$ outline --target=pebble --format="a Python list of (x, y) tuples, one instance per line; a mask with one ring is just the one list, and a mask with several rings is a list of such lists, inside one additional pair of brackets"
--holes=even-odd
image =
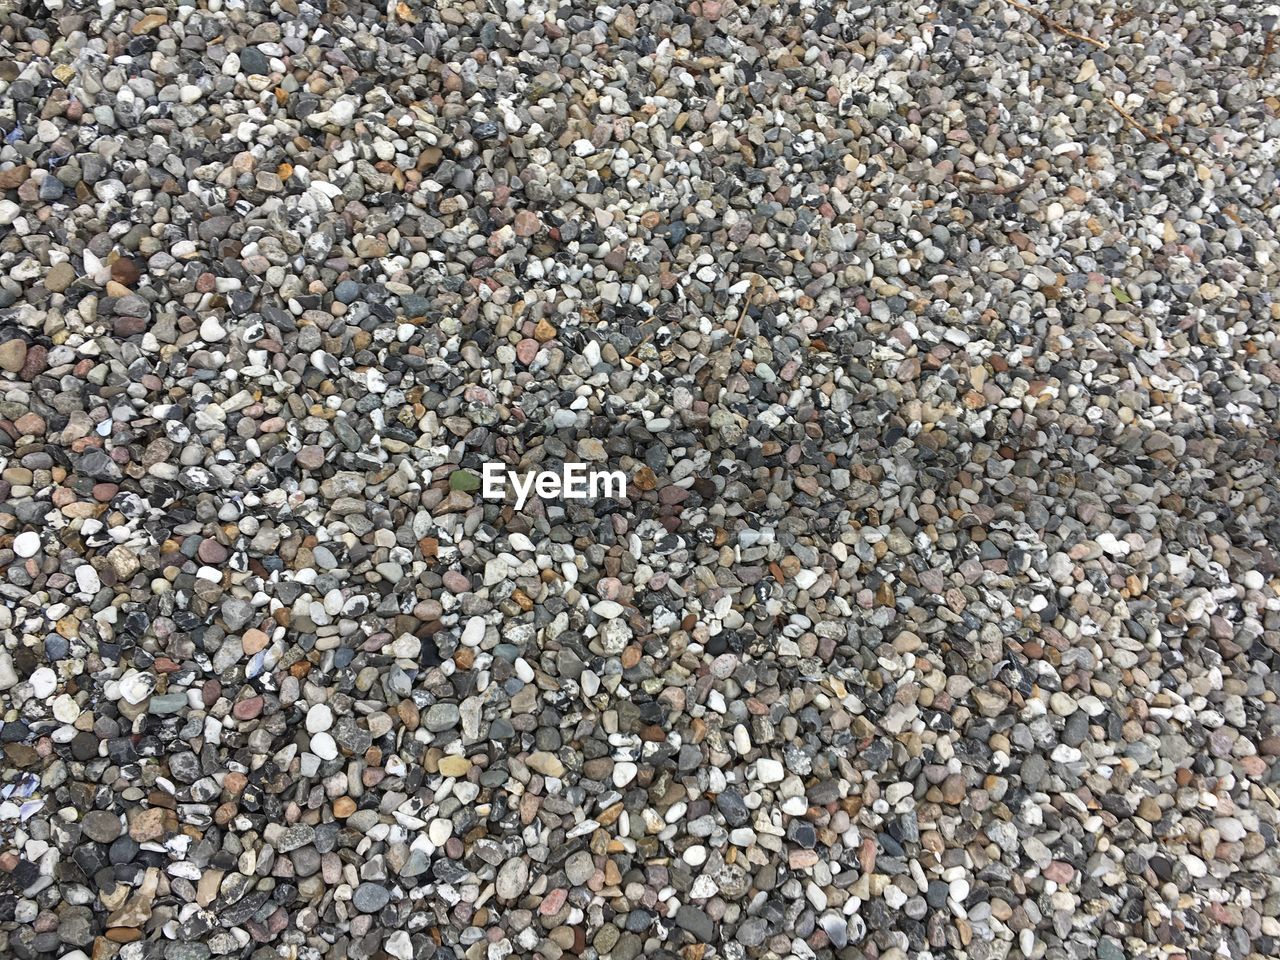
[(470, 771), (472, 764), (464, 757), (450, 755), (441, 759), (439, 766), (440, 773), (447, 777), (465, 777)]
[(364, 913), (376, 913), (384, 908), (391, 901), (391, 892), (383, 886), (373, 882), (363, 882), (356, 887), (352, 897), (352, 902), (357, 909)]
[(325, 732), (321, 731), (312, 733), (310, 740), (310, 751), (317, 757), (324, 761), (334, 760), (338, 755), (338, 747), (333, 737)]
[(514, 900), (522, 896), (526, 891), (529, 874), (528, 865), (524, 859), (516, 858), (505, 862), (497, 874), (495, 887), (498, 897), (504, 900)]
[(107, 844), (112, 842), (122, 834), (122, 825), (118, 815), (102, 810), (91, 810), (83, 817), (82, 828), (84, 835), (94, 842)]
[(24, 531), (14, 538), (13, 549), (15, 554), (21, 558), (31, 558), (39, 552), (41, 547), (39, 534), (31, 531)]
[(36, 699), (43, 700), (51, 696), (57, 687), (57, 677), (53, 670), (47, 667), (39, 667), (32, 672), (29, 678), (32, 694)]
[(308, 732), (314, 735), (322, 733), (330, 729), (333, 724), (333, 715), (329, 706), (323, 703), (311, 705), (307, 711), (305, 725)]

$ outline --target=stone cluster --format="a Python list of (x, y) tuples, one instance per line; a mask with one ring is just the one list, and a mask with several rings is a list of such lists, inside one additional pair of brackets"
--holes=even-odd
[[(499, 0), (174, 0), (0, 0), (0, 957), (18, 960), (874, 959), (1249, 960), (1280, 955), (1280, 671), (1280, 243), (1277, 13), (1262, 4), (959, 1), (950, 4)], [(524, 473), (580, 463), (628, 477), (626, 497), (515, 505), (479, 496), (485, 463)]]

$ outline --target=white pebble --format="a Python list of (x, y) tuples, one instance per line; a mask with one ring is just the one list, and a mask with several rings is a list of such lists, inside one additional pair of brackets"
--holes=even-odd
[(96, 594), (101, 588), (102, 584), (99, 576), (95, 569), (87, 563), (76, 568), (75, 575), (79, 592), (83, 594)]
[(460, 641), (462, 645), (470, 647), (478, 647), (485, 634), (485, 622), (483, 617), (475, 616), (469, 619), (462, 633)]
[(13, 547), (14, 553), (21, 558), (30, 558), (39, 552), (41, 545), (39, 535), (31, 531), (26, 531), (19, 534), (14, 540)]
[(609, 600), (601, 600), (594, 605), (592, 609), (599, 616), (605, 619), (614, 619), (620, 616), (623, 612), (625, 608), (620, 604), (615, 601)]
[(226, 337), (226, 331), (216, 318), (211, 316), (206, 318), (201, 322), (200, 329), (200, 338), (208, 343), (218, 342)]
[(55, 691), (57, 684), (57, 678), (53, 670), (47, 667), (40, 667), (33, 671), (29, 679), (35, 697), (42, 700), (47, 698)]
[(53, 716), (59, 721), (66, 724), (74, 723), (82, 712), (79, 706), (69, 694), (63, 693), (53, 701), (52, 710)]
[(785, 776), (784, 766), (778, 761), (768, 758), (762, 758), (756, 761), (756, 775), (759, 782), (767, 784), (780, 782)]
[(337, 746), (332, 736), (325, 732), (317, 732), (312, 735), (310, 742), (311, 752), (322, 760), (328, 761), (336, 758), (338, 754)]
[(452, 835), (453, 831), (453, 826), (450, 820), (443, 818), (438, 818), (431, 821), (428, 827), (428, 838), (436, 847), (440, 847), (444, 845)]

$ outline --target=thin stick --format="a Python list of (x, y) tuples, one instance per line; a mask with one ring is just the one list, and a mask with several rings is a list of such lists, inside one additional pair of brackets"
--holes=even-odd
[(636, 345), (622, 360), (633, 365), (638, 365), (642, 362), (637, 355), (640, 348), (651, 339), (653, 335), (653, 331), (651, 330), (643, 336), (641, 340)]
[(1259, 59), (1250, 70), (1251, 75), (1256, 78), (1260, 76), (1265, 68), (1266, 64), (1274, 50), (1276, 42), (1277, 31), (1273, 29), (1267, 33)]
[(979, 187), (967, 192), (974, 193), (1000, 195), (1006, 195), (1021, 190), (1030, 184), (1032, 178), (1030, 173), (1021, 180), (1013, 184), (1005, 186), (996, 185), (990, 186), (985, 186), (983, 181), (966, 171), (956, 171), (954, 178), (963, 178), (965, 182), (979, 183)]
[(750, 284), (742, 305), (733, 334), (733, 339), (736, 340), (746, 316), (753, 296), (756, 290), (757, 286), (758, 275), (753, 275)]
[(1194, 152), (1189, 148), (1173, 143), (1160, 133), (1147, 127), (1135, 118), (1127, 111), (1116, 103), (1109, 96), (1103, 100), (1116, 111), (1125, 122), (1141, 133), (1150, 141), (1162, 143), (1169, 147), (1174, 152), (1186, 156), (1192, 156)]
[(1035, 17), (1046, 27), (1067, 37), (1091, 44), (1099, 49), (1105, 50), (1110, 49), (1106, 43), (1072, 30), (1063, 24), (1044, 13), (1016, 0), (1006, 0), (1010, 5)]

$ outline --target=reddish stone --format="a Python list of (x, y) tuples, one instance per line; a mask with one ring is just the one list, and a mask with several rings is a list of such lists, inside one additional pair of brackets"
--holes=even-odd
[(539, 906), (539, 913), (543, 916), (550, 916), (558, 913), (565, 903), (567, 896), (567, 891), (563, 888), (558, 888), (549, 892)]
[(123, 317), (116, 317), (113, 328), (115, 336), (125, 338), (141, 334), (146, 331), (147, 322), (145, 318)]
[(1075, 874), (1075, 868), (1070, 864), (1063, 861), (1053, 860), (1050, 864), (1045, 867), (1043, 871), (1043, 876), (1047, 879), (1059, 884), (1068, 884)]
[(452, 593), (457, 594), (467, 592), (471, 590), (471, 584), (469, 578), (462, 574), (456, 571), (451, 570), (445, 572), (442, 577), (444, 586)]
[(206, 538), (202, 541), (197, 550), (197, 556), (203, 562), (209, 564), (216, 564), (224, 562), (228, 556), (228, 550), (215, 540)]
[(48, 351), (45, 346), (36, 344), (29, 347), (26, 358), (18, 374), (18, 378), (25, 382), (29, 382), (46, 370)]
[(540, 345), (537, 341), (531, 338), (525, 338), (518, 343), (516, 349), (516, 353), (518, 361), (526, 366), (532, 363), (538, 352)]
[(536, 234), (542, 225), (540, 218), (530, 210), (521, 210), (515, 216), (513, 227), (516, 234), (521, 237), (528, 237)]
[(27, 181), (30, 175), (31, 169), (28, 165), (24, 164), (0, 172), (0, 189), (7, 190), (17, 188)]
[(689, 490), (672, 484), (662, 487), (659, 491), (659, 499), (662, 504), (671, 505), (682, 503), (689, 498)]
[(46, 429), (45, 419), (33, 412), (28, 412), (17, 418), (14, 422), (15, 428), (24, 436), (40, 436), (44, 434)]
[(241, 720), (248, 720), (253, 719), (259, 716), (263, 708), (263, 698), (260, 696), (254, 696), (238, 702), (232, 707), (232, 713), (235, 718)]
[(139, 279), (141, 275), (141, 269), (131, 257), (121, 257), (111, 264), (111, 279), (126, 286), (133, 286)]
[(216, 679), (209, 679), (204, 682), (202, 686), (202, 701), (206, 707), (212, 707), (220, 697), (221, 693), (221, 683)]

